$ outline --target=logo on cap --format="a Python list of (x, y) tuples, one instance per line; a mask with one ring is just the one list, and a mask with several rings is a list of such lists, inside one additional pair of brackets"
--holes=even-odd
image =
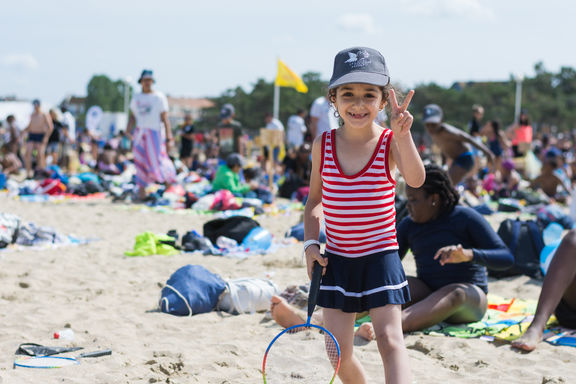
[(351, 68), (358, 68), (363, 67), (370, 64), (371, 60), (369, 59), (370, 55), (366, 50), (358, 50), (357, 53), (349, 52), (347, 52), (349, 57), (349, 58), (344, 62), (349, 64)]

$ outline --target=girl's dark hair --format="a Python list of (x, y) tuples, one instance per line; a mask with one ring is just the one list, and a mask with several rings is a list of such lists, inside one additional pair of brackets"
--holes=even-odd
[(500, 133), (500, 121), (495, 119), (496, 120), (491, 120), (490, 123), (493, 128), (494, 133), (497, 137)]
[(451, 212), (458, 203), (459, 199), (459, 195), (452, 183), (446, 171), (437, 165), (433, 164), (427, 164), (425, 167), (426, 178), (424, 183), (420, 188), (429, 196), (433, 194), (438, 194), (440, 199), (440, 205), (441, 211), (447, 213)]

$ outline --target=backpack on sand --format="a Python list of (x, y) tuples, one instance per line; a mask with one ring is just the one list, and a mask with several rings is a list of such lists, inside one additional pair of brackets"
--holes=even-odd
[(191, 316), (196, 314), (209, 312), (214, 309), (218, 301), (220, 295), (226, 287), (224, 280), (219, 276), (209, 271), (201, 265), (187, 265), (180, 268), (175, 272), (171, 276), (162, 290), (159, 305), (162, 312), (180, 316)]
[(203, 226), (203, 233), (213, 244), (217, 244), (217, 237), (224, 236), (233, 239), (239, 244), (243, 242), (244, 239), (252, 229), (260, 226), (259, 223), (251, 218), (243, 216), (234, 216), (227, 218), (219, 218), (206, 222)]
[(488, 270), (490, 276), (498, 278), (503, 277), (521, 275), (526, 275), (538, 279), (542, 278), (540, 267), (540, 253), (544, 246), (542, 230), (536, 221), (531, 220), (507, 219), (501, 223), (497, 233), (508, 247), (514, 256), (514, 263), (512, 267), (503, 271)]

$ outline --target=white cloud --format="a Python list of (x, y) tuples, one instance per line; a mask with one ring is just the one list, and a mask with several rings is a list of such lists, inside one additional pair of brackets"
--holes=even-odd
[(39, 63), (37, 59), (31, 54), (27, 53), (23, 54), (17, 53), (11, 53), (0, 56), (0, 66), (11, 69), (22, 70), (35, 70), (39, 68)]
[(404, 0), (403, 5), (408, 12), (425, 16), (456, 17), (474, 19), (493, 20), (495, 17), (494, 11), (485, 5), (479, 0)]
[(359, 32), (369, 35), (374, 34), (379, 30), (372, 15), (368, 14), (362, 14), (346, 14), (341, 16), (337, 21), (337, 26), (343, 29), (348, 31)]

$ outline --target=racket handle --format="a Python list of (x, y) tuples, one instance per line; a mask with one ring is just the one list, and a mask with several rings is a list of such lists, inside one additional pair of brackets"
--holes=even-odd
[(81, 354), (77, 357), (84, 358), (91, 358), (105, 356), (113, 354), (111, 353), (113, 352), (109, 349), (105, 349), (107, 350), (101, 350), (92, 352), (84, 353)]
[(315, 308), (317, 301), (322, 273), (323, 268), (319, 263), (315, 261), (313, 265), (312, 279), (310, 285), (308, 301), (308, 318), (311, 318)]

